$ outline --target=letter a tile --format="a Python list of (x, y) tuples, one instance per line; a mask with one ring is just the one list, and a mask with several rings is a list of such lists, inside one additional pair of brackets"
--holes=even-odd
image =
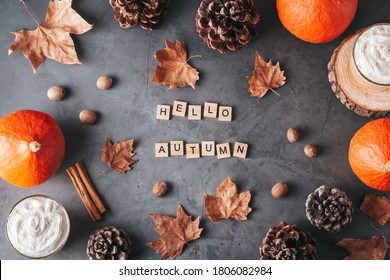
[(155, 152), (156, 158), (170, 157), (169, 156), (168, 143), (164, 143), (166, 142), (162, 143), (155, 143)]

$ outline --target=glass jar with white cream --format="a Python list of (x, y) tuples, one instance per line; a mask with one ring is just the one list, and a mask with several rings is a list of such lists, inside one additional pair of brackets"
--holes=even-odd
[(380, 23), (371, 26), (361, 33), (355, 43), (353, 53), (354, 64), (361, 76), (370, 82), (379, 85), (386, 86), (390, 86), (390, 23)]
[(35, 195), (24, 198), (15, 205), (8, 216), (6, 227), (7, 236), (14, 249), (24, 256), (30, 258), (38, 259), (47, 257), (56, 254), (65, 244), (68, 238), (70, 230), (70, 223), (68, 215), (64, 207), (52, 198), (41, 195)]

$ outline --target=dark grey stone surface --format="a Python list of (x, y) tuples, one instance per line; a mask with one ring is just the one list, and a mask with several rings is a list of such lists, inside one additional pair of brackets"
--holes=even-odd
[[(132, 243), (131, 259), (160, 259), (153, 250), (144, 244), (158, 238), (150, 213), (175, 215), (179, 202), (191, 216), (201, 216), (202, 237), (186, 247), (180, 259), (259, 259), (258, 248), (269, 227), (284, 220), (311, 231), (319, 243), (318, 252), (320, 259), (340, 259), (347, 254), (343, 249), (335, 247), (336, 242), (346, 237), (368, 238), (374, 235), (384, 235), (390, 239), (389, 224), (376, 230), (371, 227), (369, 218), (358, 209), (365, 195), (374, 192), (356, 178), (349, 166), (347, 156), (349, 141), (358, 128), (371, 120), (348, 111), (333, 95), (327, 79), (327, 64), (333, 51), (345, 37), (359, 29), (378, 22), (390, 22), (390, 6), (388, 0), (360, 1), (357, 14), (352, 24), (342, 36), (331, 43), (316, 45), (298, 40), (283, 27), (277, 17), (274, 1), (256, 1), (261, 13), (259, 36), (247, 47), (223, 55), (206, 47), (195, 31), (194, 15), (200, 1), (172, 0), (167, 14), (163, 16), (159, 28), (152, 33), (139, 27), (123, 30), (113, 18), (113, 13), (108, 1), (83, 0), (74, 2), (73, 7), (88, 21), (95, 24), (95, 28), (82, 36), (73, 36), (82, 65), (66, 65), (47, 59), (34, 75), (29, 62), (20, 52), (7, 56), (7, 50), (15, 37), (9, 32), (27, 28), (35, 28), (34, 23), (20, 3), (15, 1), (0, 1), (0, 117), (24, 108), (46, 111), (62, 126), (67, 142), (64, 162), (56, 174), (44, 184), (30, 189), (20, 189), (0, 180), (0, 259), (23, 259), (9, 244), (4, 230), (7, 216), (15, 202), (31, 194), (46, 194), (60, 201), (68, 211), (71, 221), (71, 233), (68, 243), (53, 259), (87, 259), (85, 250), (88, 237), (95, 230), (106, 225), (117, 225), (129, 233)], [(355, 211), (352, 224), (340, 233), (332, 234), (317, 230), (306, 220), (304, 203), (309, 193), (322, 184), (340, 187), (353, 200)], [(164, 47), (164, 38), (184, 41), (189, 55), (201, 54), (203, 58), (194, 58), (189, 62), (200, 71), (200, 78), (195, 91), (189, 87), (167, 91), (165, 86), (149, 82), (158, 63), (153, 57), (155, 51)], [(213, 224), (204, 214), (203, 195), (205, 191), (215, 195), (215, 187), (228, 176), (237, 183), (239, 191), (250, 190), (253, 196), (250, 205), (253, 209), (246, 222), (229, 221), (229, 229), (224, 245), (225, 220)], [(154, 158), (154, 142), (184, 139), (188, 143), (214, 139), (218, 143), (241, 141), (251, 144), (247, 160), (206, 158), (188, 160), (183, 157), (160, 159)], [(197, 122), (174, 116), (169, 122), (155, 120), (156, 104), (172, 104), (174, 100), (183, 100), (193, 104), (202, 104), (207, 101), (234, 106), (234, 121), (230, 124), (208, 119)], [(267, 60), (279, 61), (287, 77), (287, 83), (278, 90), (280, 97), (270, 92), (260, 102), (248, 93), (246, 76), (252, 75), (256, 50)], [(108, 210), (97, 224), (92, 222), (64, 169), (82, 159)], [(140, 161), (125, 176), (111, 170), (101, 173), (106, 167), (100, 160), (100, 150), (107, 136), (116, 141), (135, 138), (135, 151)], [(46, 97), (46, 90), (53, 85), (61, 85), (67, 88), (68, 96), (62, 102), (53, 102)], [(86, 108), (97, 110), (100, 120), (93, 126), (82, 125), (78, 119), (79, 112)], [(291, 189), (284, 199), (274, 200), (269, 193), (271, 188), (277, 181), (285, 181)], [(159, 180), (168, 181), (170, 189), (166, 197), (158, 199), (152, 196), (152, 185)], [(48, 1), (27, 1), (27, 5), (39, 20), (43, 21)], [(99, 91), (94, 84), (99, 75), (110, 75), (114, 77), (114, 86), (109, 91)], [(285, 134), (288, 127), (297, 127), (301, 132), (301, 140), (293, 145), (287, 142)], [(319, 155), (311, 160), (303, 154), (303, 148), (308, 142), (318, 147)], [(390, 192), (380, 193), (390, 197)]]

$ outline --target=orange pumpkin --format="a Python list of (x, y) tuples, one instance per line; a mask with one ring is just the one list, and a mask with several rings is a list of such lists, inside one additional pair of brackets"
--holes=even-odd
[(390, 119), (386, 118), (371, 121), (358, 130), (351, 140), (349, 150), (349, 162), (353, 171), (360, 180), (368, 186), (375, 189), (385, 191), (390, 189)]
[(21, 187), (30, 187), (38, 185), (44, 182), (52, 176), (61, 164), (64, 156), (65, 148), (65, 140), (62, 131), (55, 121), (47, 114), (42, 112), (30, 110), (21, 110), (6, 116), (0, 120), (0, 177), (12, 184)]
[(351, 23), (357, 10), (358, 0), (277, 0), (276, 5), (279, 18), (285, 28), (297, 37), (305, 41), (313, 43), (321, 43), (328, 42), (335, 39), (343, 33)]

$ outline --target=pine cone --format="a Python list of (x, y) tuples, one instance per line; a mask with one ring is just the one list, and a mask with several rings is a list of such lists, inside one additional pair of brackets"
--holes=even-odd
[(262, 260), (314, 260), (318, 259), (316, 252), (317, 242), (311, 238), (310, 232), (304, 230), (300, 230), (296, 224), (290, 225), (283, 221), (282, 220), (277, 227), (271, 227), (262, 242), (260, 249), (260, 255)]
[(337, 188), (331, 188), (327, 186), (321, 186), (308, 196), (306, 203), (306, 216), (312, 224), (316, 226), (319, 229), (324, 229), (330, 232), (337, 232), (339, 231), (352, 221), (352, 216), (354, 209), (352, 205), (352, 201), (348, 198), (344, 192)]
[(122, 230), (118, 228), (110, 226), (107, 226), (103, 228), (96, 230), (89, 238), (87, 245), (87, 253), (90, 260), (126, 260), (130, 251), (130, 246), (131, 244), (127, 234)]
[(141, 27), (145, 29), (154, 30), (159, 22), (161, 14), (165, 13), (169, 4), (169, 0), (109, 0), (110, 4), (114, 11), (114, 18), (119, 21), (120, 26), (123, 28), (127, 28), (136, 26), (139, 21), (141, 26)]
[(199, 8), (196, 14), (196, 29), (200, 36), (209, 47), (223, 53), (228, 50), (235, 51), (240, 47), (248, 45), (250, 43), (251, 39), (257, 36), (257, 31), (256, 29), (260, 20), (260, 16), (257, 8), (255, 5), (254, 0), (202, 0)]

